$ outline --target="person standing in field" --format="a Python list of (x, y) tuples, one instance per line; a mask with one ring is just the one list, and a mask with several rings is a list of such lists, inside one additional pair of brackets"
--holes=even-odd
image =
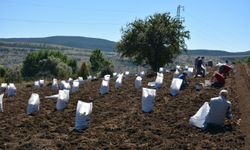
[(201, 74), (203, 78), (205, 75), (205, 67), (203, 63), (204, 59), (204, 57), (202, 57), (198, 59), (196, 69), (196, 73), (195, 78), (199, 75), (197, 74)]

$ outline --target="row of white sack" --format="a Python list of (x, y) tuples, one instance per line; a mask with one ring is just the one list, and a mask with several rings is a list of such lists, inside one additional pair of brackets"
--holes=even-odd
[(0, 92), (1, 93), (7, 93), (8, 96), (14, 96), (16, 92), (16, 88), (14, 84), (13, 83), (9, 83), (9, 85), (6, 83), (1, 83)]
[[(75, 127), (77, 130), (81, 130), (87, 127), (90, 119), (90, 115), (92, 111), (93, 104), (91, 103), (89, 103), (83, 102), (79, 100), (77, 104), (76, 114), (75, 123)], [(39, 111), (40, 105), (40, 99), (38, 94), (34, 93), (32, 93), (32, 94), (28, 101), (27, 110), (27, 114), (29, 115)], [(69, 101), (69, 91), (65, 90), (60, 90), (58, 95), (57, 96), (57, 101), (56, 106), (57, 110), (63, 110), (67, 105)], [(0, 112), (2, 112), (4, 111), (3, 106), (3, 98), (4, 94), (1, 94), (0, 97)]]
[[(170, 93), (172, 96), (176, 96), (179, 93), (183, 80), (178, 78), (173, 78), (170, 88)], [(101, 95), (105, 94), (109, 92), (109, 87), (110, 75), (105, 75), (103, 80), (102, 81), (101, 85), (100, 92)], [(158, 89), (162, 86), (164, 77), (163, 73), (157, 73), (157, 76), (155, 82), (149, 82), (148, 85), (150, 87), (156, 87), (154, 88)], [(118, 88), (122, 86), (122, 79), (123, 75), (121, 73), (118, 78), (116, 80), (115, 84), (115, 88)], [(141, 86), (142, 78), (139, 76), (137, 76), (135, 80), (135, 88), (137, 89), (141, 88)]]
[[(105, 75), (103, 79), (101, 84), (100, 93), (101, 95), (105, 94), (109, 92), (109, 85), (110, 79), (110, 75)], [(163, 73), (157, 73), (156, 81), (154, 82), (149, 83), (149, 86), (155, 86), (159, 88), (160, 88), (160, 87), (163, 82)], [(115, 88), (120, 88), (122, 86), (123, 76), (125, 75), (121, 74), (117, 74), (116, 77), (117, 77), (115, 83)], [(141, 88), (142, 82), (141, 84), (142, 80), (143, 76), (144, 76), (144, 72), (142, 73), (141, 74), (141, 75), (136, 77), (135, 82), (135, 88), (137, 89)]]

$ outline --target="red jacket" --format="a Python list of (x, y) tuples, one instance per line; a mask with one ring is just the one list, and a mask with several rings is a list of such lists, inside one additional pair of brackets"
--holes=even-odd
[(219, 73), (217, 73), (216, 72), (215, 77), (219, 83), (224, 84), (225, 84), (225, 79), (223, 75)]

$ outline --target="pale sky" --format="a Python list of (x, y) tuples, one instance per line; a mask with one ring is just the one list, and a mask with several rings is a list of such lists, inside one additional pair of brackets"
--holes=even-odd
[(186, 29), (190, 31), (191, 39), (186, 42), (189, 49), (205, 49), (224, 50), (232, 52), (245, 51), (250, 50), (250, 0), (162, 0), (155, 1), (151, 0), (91, 0), (0, 0), (0, 38), (25, 37), (43, 37), (59, 35), (80, 36), (100, 38), (118, 42), (121, 37), (121, 28), (138, 18), (142, 19), (157, 12), (157, 13), (170, 12), (172, 17), (176, 17), (176, 10), (178, 5), (184, 6), (184, 11), (181, 11), (181, 16), (185, 18), (185, 23)]

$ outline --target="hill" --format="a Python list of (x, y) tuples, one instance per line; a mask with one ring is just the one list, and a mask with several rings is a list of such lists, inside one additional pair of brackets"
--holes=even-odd
[(90, 49), (94, 49), (98, 48), (104, 51), (112, 52), (115, 48), (116, 42), (111, 41), (103, 39), (86, 37), (74, 36), (50, 36), (52, 37), (36, 38), (0, 38), (0, 41), (9, 42), (18, 42), (33, 43), (37, 43), (52, 44), (61, 45), (69, 47), (77, 48)]
[(201, 49), (197, 49), (195, 50), (188, 50), (186, 54), (187, 55), (193, 55), (208, 56), (213, 56), (222, 57), (231, 56), (229, 57), (234, 56), (246, 56), (250, 55), (250, 51), (240, 52), (230, 52), (219, 50), (211, 50)]

